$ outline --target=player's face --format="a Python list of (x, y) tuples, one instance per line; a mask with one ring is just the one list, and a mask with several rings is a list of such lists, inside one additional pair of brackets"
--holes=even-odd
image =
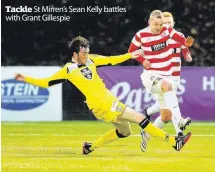
[(153, 34), (159, 34), (161, 31), (163, 27), (163, 20), (159, 18), (151, 18), (153, 19), (149, 20), (149, 24), (150, 30), (151, 30)]
[(164, 25), (167, 25), (168, 27), (173, 28), (174, 26), (174, 22), (173, 17), (164, 17), (163, 20)]
[(81, 47), (79, 53), (78, 52), (77, 57), (78, 63), (82, 64), (86, 64), (89, 53), (89, 47)]

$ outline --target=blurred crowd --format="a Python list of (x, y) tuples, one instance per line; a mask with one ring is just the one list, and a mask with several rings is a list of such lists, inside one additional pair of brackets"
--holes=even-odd
[[(137, 31), (147, 26), (149, 14), (153, 10), (158, 9), (171, 12), (174, 16), (176, 24), (175, 29), (185, 34), (185, 36), (192, 35), (195, 39), (195, 45), (190, 49), (193, 60), (190, 64), (183, 61), (183, 65), (196, 66), (215, 66), (215, 21), (213, 15), (215, 11), (215, 1), (209, 0), (205, 1), (199, 0), (150, 0), (135, 1), (131, 0), (106, 0), (102, 1), (96, 0), (61, 0), (49, 1), (41, 0), (21, 1), (4, 0), (2, 3), (2, 36), (1, 40), (2, 46), (2, 66), (14, 65), (63, 65), (69, 58), (67, 43), (76, 36), (80, 35), (86, 37), (91, 43), (90, 49), (92, 53), (104, 55), (116, 55), (126, 53), (130, 44), (132, 38)], [(30, 6), (37, 5), (49, 5), (57, 7), (66, 6), (75, 6), (79, 7), (93, 5), (91, 6), (125, 7), (127, 12), (123, 13), (64, 13), (71, 16), (71, 22), (57, 22), (6, 22), (5, 15), (8, 15), (3, 7), (10, 4), (15, 6), (26, 5)], [(120, 65), (140, 65), (134, 60), (130, 60)], [(58, 13), (60, 16), (65, 14)]]

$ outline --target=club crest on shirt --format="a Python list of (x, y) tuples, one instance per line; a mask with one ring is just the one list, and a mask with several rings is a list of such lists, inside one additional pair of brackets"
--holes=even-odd
[(163, 37), (167, 36), (168, 35), (164, 32), (160, 35)]
[(88, 79), (92, 79), (92, 73), (88, 67), (85, 68), (80, 70), (83, 76)]

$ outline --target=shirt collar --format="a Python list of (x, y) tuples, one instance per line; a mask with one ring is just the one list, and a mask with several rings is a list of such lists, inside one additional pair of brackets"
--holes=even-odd
[(91, 62), (89, 58), (88, 57), (87, 61), (85, 65), (81, 64), (75, 62), (73, 58), (72, 57), (71, 63), (78, 64), (76, 65), (80, 68), (86, 66), (88, 66), (90, 63)]

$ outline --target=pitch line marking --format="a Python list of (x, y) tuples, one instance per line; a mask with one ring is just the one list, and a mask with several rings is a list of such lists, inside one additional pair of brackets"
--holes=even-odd
[[(8, 134), (2, 134), (2, 136), (6, 135), (11, 136), (51, 136), (49, 135), (54, 136), (61, 136), (59, 137), (66, 136), (82, 136), (82, 135), (74, 134), (39, 134), (35, 133), (23, 134), (15, 134), (12, 133)], [(198, 137), (215, 137), (215, 134), (204, 134), (206, 135), (200, 134), (194, 134), (191, 136)], [(101, 134), (95, 135), (97, 134), (86, 134), (88, 135), (83, 135), (84, 136), (102, 136)], [(134, 134), (130, 136), (135, 137), (139, 136), (138, 137), (141, 135), (140, 134)]]

